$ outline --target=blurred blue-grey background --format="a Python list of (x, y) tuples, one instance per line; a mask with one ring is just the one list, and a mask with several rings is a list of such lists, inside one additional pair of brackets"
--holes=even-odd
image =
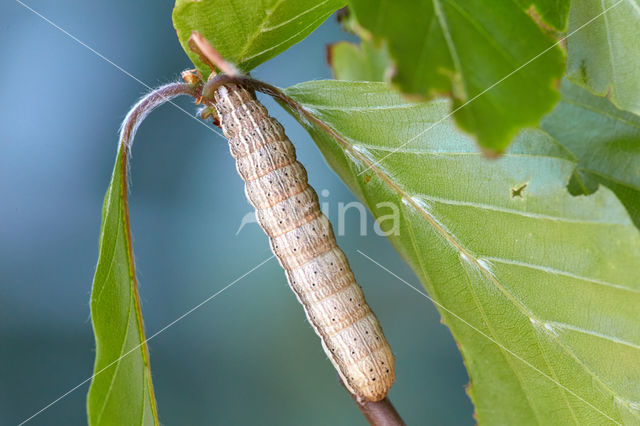
[[(172, 1), (121, 1), (102, 2), (29, 0), (23, 4), (10, 0), (0, 4), (0, 295), (0, 425), (18, 424), (93, 374), (94, 345), (88, 303), (96, 259), (102, 200), (112, 171), (120, 120), (147, 88), (23, 6), (27, 5), (151, 87), (176, 79), (190, 63), (179, 45), (171, 21)], [(242, 425), (357, 425), (366, 424), (346, 392), (337, 384), (336, 375), (289, 288), (277, 262), (273, 260), (150, 341), (151, 362), (161, 423), (168, 425), (235, 424)], [(242, 218), (250, 210), (224, 139), (176, 108), (167, 104), (152, 114), (140, 128), (133, 152), (131, 205), (134, 242), (147, 335), (152, 334), (271, 255), (266, 238), (254, 223), (235, 235)], [(372, 217), (367, 217), (368, 236), (359, 236), (359, 214), (352, 209), (347, 216), (346, 235), (339, 238), (370, 304), (378, 315), (396, 356), (397, 381), (389, 395), (409, 425), (473, 424), (473, 408), (464, 391), (468, 379), (455, 343), (430, 302), (356, 252), (358, 248), (417, 286), (419, 282), (385, 238), (373, 234)], [(256, 77), (283, 87), (304, 81), (332, 77), (325, 61), (325, 45), (346, 38), (333, 17), (307, 39), (254, 71)], [(328, 190), (329, 216), (335, 222), (339, 205), (355, 199), (327, 165), (305, 131), (270, 99), (263, 99), (274, 115), (284, 124), (317, 191)], [(85, 425), (86, 383), (29, 422), (34, 425)], [(196, 109), (189, 99), (177, 102), (193, 115)]]

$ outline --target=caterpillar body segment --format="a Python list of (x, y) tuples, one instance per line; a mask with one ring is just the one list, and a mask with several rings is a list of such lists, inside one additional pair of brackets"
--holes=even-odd
[(269, 237), (272, 250), (285, 270), (289, 284), (304, 308), (307, 318), (320, 338), (324, 349), (349, 391), (362, 400), (379, 401), (385, 397), (395, 378), (393, 355), (376, 317), (367, 304), (361, 289), (356, 282), (345, 255), (338, 246), (330, 223), (320, 210), (317, 194), (308, 184), (305, 168), (297, 161), (294, 147), (277, 121), (269, 116), (267, 110), (255, 97), (254, 92), (230, 83), (218, 87), (214, 93), (215, 105), (223, 131), (228, 139), (231, 154), (235, 159), (238, 173), (245, 182), (245, 194), (255, 208), (258, 222)]

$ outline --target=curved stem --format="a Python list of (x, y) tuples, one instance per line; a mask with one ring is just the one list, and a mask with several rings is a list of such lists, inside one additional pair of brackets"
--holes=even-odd
[(352, 148), (341, 135), (339, 135), (336, 131), (313, 114), (296, 101), (287, 95), (279, 88), (270, 84), (252, 78), (247, 76), (235, 75), (232, 76), (223, 74), (216, 76), (207, 82), (202, 88), (202, 96), (205, 101), (212, 103), (211, 99), (216, 89), (225, 84), (236, 84), (268, 95), (282, 102), (288, 107), (297, 112), (316, 125), (333, 138), (345, 148), (351, 151), (356, 155), (360, 154)]
[(123, 148), (124, 151), (129, 152), (136, 132), (142, 121), (157, 107), (180, 95), (190, 95), (197, 98), (199, 95), (199, 87), (190, 84), (179, 82), (173, 82), (155, 89), (144, 96), (133, 106), (127, 114), (121, 126), (119, 142)]
[(262, 81), (254, 79), (250, 77), (241, 75), (235, 75), (221, 74), (214, 77), (205, 83), (202, 89), (202, 94), (203, 98), (210, 99), (217, 88), (226, 84), (235, 84), (241, 86), (267, 94), (284, 102), (289, 106), (304, 114), (304, 110), (301, 105), (291, 98), (286, 95), (282, 90), (277, 87)]

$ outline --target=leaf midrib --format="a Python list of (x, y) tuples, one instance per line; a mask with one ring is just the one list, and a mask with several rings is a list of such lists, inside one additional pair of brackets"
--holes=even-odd
[(608, 117), (617, 122), (620, 122), (636, 128), (640, 130), (640, 124), (636, 122), (629, 120), (618, 115), (615, 115), (604, 110), (605, 109), (600, 109), (593, 106), (582, 103), (573, 99), (564, 98), (560, 103), (563, 103), (575, 106), (578, 108), (593, 112), (599, 115)]
[(578, 164), (577, 168), (581, 170), (598, 176), (604, 179), (610, 180), (610, 181), (619, 185), (627, 187), (632, 190), (640, 192), (640, 187), (632, 183), (620, 180), (620, 179), (612, 176), (601, 171), (597, 171), (593, 169), (588, 168)]
[(259, 35), (273, 30), (288, 24), (298, 18), (305, 15), (314, 10), (326, 4), (329, 0), (325, 0), (291, 18), (272, 27), (265, 27), (269, 22), (274, 12), (288, 0), (277, 0), (271, 9), (265, 9), (265, 15), (259, 25), (256, 26), (256, 30), (247, 38), (247, 42), (239, 55), (238, 55), (240, 63), (245, 63), (287, 42), (301, 33), (319, 20), (324, 18), (324, 14), (312, 21), (313, 22), (302, 29), (285, 40), (268, 48), (249, 56), (245, 56), (255, 44)]
[(245, 56), (249, 50), (253, 45), (258, 36), (262, 31), (263, 28), (270, 19), (272, 14), (287, 0), (277, 0), (273, 5), (271, 9), (264, 8), (265, 10), (265, 14), (263, 18), (258, 25), (255, 26), (255, 31), (247, 37), (247, 42), (242, 50), (238, 56), (240, 58), (240, 62), (244, 62), (247, 60)]
[(242, 63), (248, 62), (266, 53), (276, 49), (282, 45), (288, 43), (292, 39), (293, 39), (305, 31), (310, 27), (315, 26), (319, 21), (323, 21), (327, 19), (327, 16), (322, 15), (286, 39), (278, 43), (273, 45), (268, 48), (249, 56), (242, 59)]
[(555, 216), (533, 212), (516, 210), (496, 205), (484, 204), (471, 201), (462, 201), (418, 193), (419, 197), (450, 205), (455, 205), (466, 206), (479, 209), (493, 211), (527, 217), (539, 220), (545, 220), (569, 223), (584, 224), (596, 226), (621, 225), (620, 223), (613, 222), (591, 221), (568, 218), (569, 217)]

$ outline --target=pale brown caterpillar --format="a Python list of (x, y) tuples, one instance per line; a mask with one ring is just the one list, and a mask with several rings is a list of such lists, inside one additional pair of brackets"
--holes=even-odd
[(285, 270), (289, 284), (304, 308), (307, 318), (321, 339), (324, 350), (335, 367), (348, 390), (362, 400), (378, 401), (384, 398), (394, 381), (394, 358), (377, 319), (366, 302), (361, 289), (356, 282), (345, 255), (337, 245), (331, 225), (319, 207), (317, 193), (308, 185), (306, 170), (296, 159), (295, 149), (278, 121), (270, 117), (266, 109), (256, 98), (253, 91), (230, 83), (218, 87), (214, 92), (215, 106), (223, 132), (228, 138), (231, 154), (236, 160), (237, 171), (245, 182), (245, 192), (250, 202), (255, 208), (259, 223), (269, 237), (272, 250)]

